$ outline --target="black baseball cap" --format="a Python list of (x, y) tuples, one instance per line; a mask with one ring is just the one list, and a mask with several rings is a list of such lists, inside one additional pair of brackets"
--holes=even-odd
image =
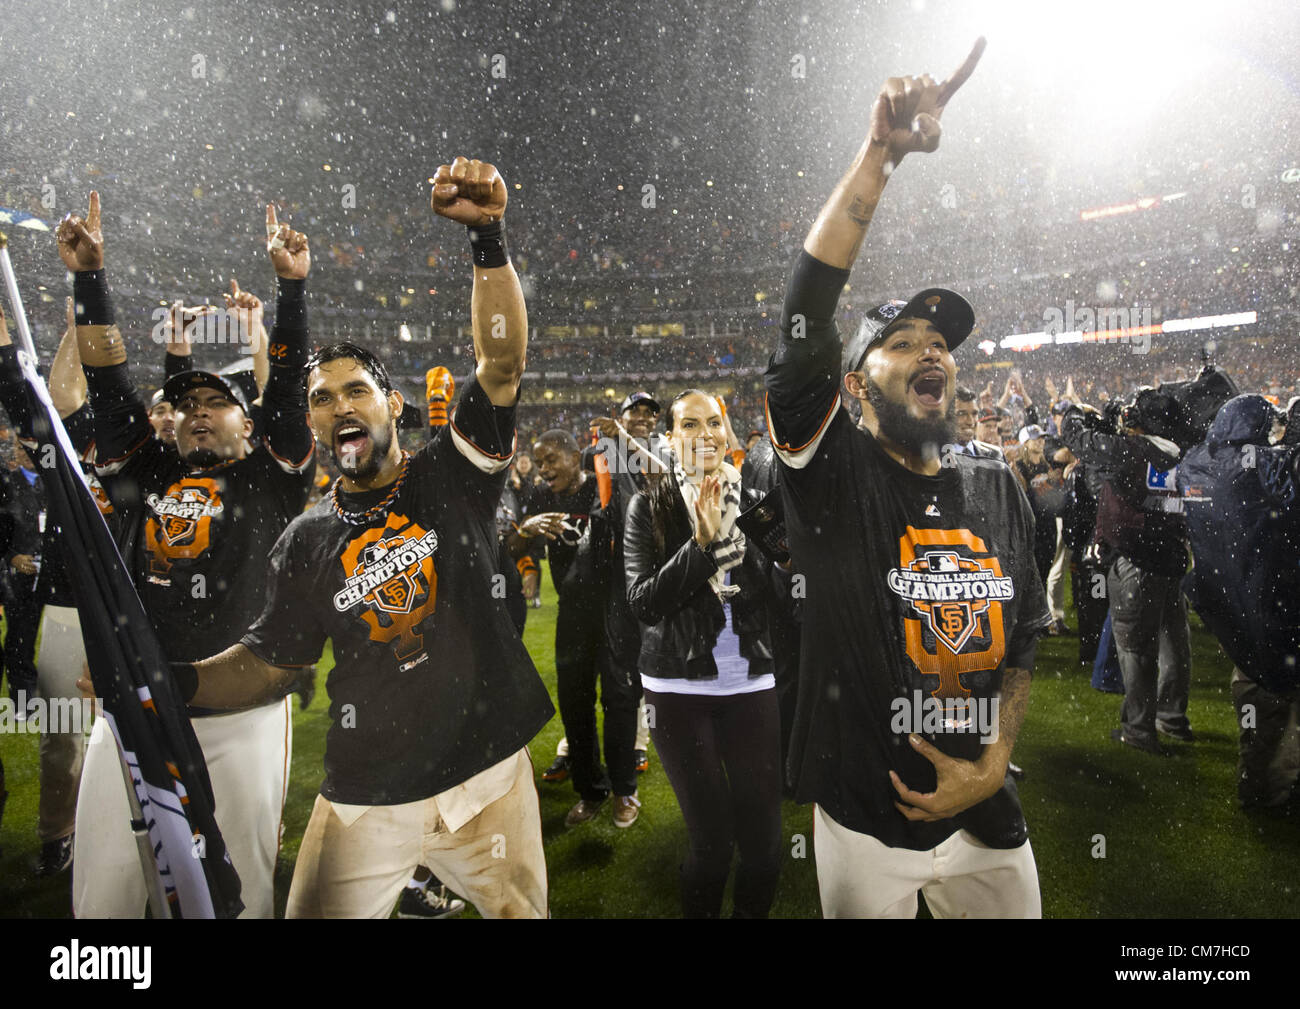
[(403, 408), (397, 419), (397, 426), (399, 430), (418, 430), (429, 426), (429, 421), (427, 409), (404, 399)]
[(623, 400), (619, 410), (620, 415), (639, 404), (646, 404), (657, 415), (662, 412), (660, 404), (647, 392), (639, 391), (630, 394)]
[(846, 374), (860, 369), (871, 347), (886, 335), (897, 322), (910, 318), (924, 319), (932, 323), (945, 338), (949, 352), (953, 351), (967, 338), (974, 327), (974, 316), (972, 308), (964, 298), (952, 291), (936, 288), (923, 290), (907, 301), (895, 299), (871, 309), (864, 317), (855, 335), (846, 343), (842, 360), (842, 372)]
[(233, 363), (218, 369), (217, 374), (236, 383), (243, 392), (247, 401), (251, 404), (257, 400), (260, 394), (254, 369), (252, 357), (242, 357)]
[(238, 404), (248, 417), (252, 413), (249, 398), (237, 376), (224, 376), (211, 372), (199, 370), (193, 370), (178, 374), (167, 380), (162, 389), (163, 398), (174, 406), (185, 393), (195, 388), (214, 388), (221, 391)]

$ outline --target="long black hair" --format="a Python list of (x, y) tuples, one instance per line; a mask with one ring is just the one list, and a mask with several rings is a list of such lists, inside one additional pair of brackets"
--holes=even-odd
[[(691, 535), (691, 521), (680, 492), (680, 488), (673, 472), (648, 474), (645, 492), (649, 503), (652, 522), (652, 530), (658, 556), (665, 560), (667, 555), (667, 544), (680, 538), (684, 528), (687, 538)], [(676, 423), (675, 406), (689, 395), (698, 395), (714, 400), (710, 394), (698, 388), (692, 388), (679, 393), (671, 402), (668, 412), (669, 421), (667, 431), (674, 431)]]

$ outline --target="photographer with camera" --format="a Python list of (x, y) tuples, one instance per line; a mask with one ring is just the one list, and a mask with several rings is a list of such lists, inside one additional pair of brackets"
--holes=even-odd
[(1178, 444), (1156, 432), (1168, 429), (1168, 411), (1141, 393), (1132, 407), (1122, 410), (1109, 407), (1105, 416), (1090, 407), (1071, 406), (1062, 417), (1062, 438), (1072, 452), (1101, 476), (1096, 535), (1104, 550), (1113, 554), (1106, 582), (1112, 621), (1125, 688), (1120, 727), (1111, 733), (1114, 740), (1153, 754), (1163, 754), (1156, 731), (1190, 743), (1194, 738), (1186, 714), (1191, 672), (1190, 634), (1180, 582), (1187, 566), (1186, 531), (1173, 473), (1181, 453)]
[[(577, 441), (569, 432), (557, 429), (544, 432), (533, 446), (533, 457), (544, 482), (524, 505), (524, 518), (506, 541), (515, 559), (530, 554), (539, 563), (543, 552), (547, 556), (558, 597), (555, 648), (558, 705), (569, 746), (569, 767), (579, 799), (566, 816), (565, 826), (575, 826), (593, 820), (612, 791), (615, 826), (630, 827), (639, 815), (635, 756), (636, 722), (642, 687), (622, 648), (611, 647), (607, 617), (612, 591), (622, 591), (612, 570), (617, 506), (608, 509), (602, 500), (597, 479), (586, 475)], [(606, 768), (602, 766), (595, 711), (597, 681), (604, 710), (604, 739)]]
[(1300, 745), (1300, 677), (1295, 660), (1300, 651), (1300, 570), (1295, 563), (1300, 542), (1300, 453), (1294, 440), (1300, 429), (1293, 409), (1282, 444), (1270, 445), (1270, 431), (1278, 417), (1264, 396), (1245, 395), (1234, 398), (1217, 414), (1205, 441), (1188, 452), (1177, 474), (1195, 565), (1186, 580), (1188, 599), (1234, 663), (1232, 693), (1240, 727), (1237, 795), (1243, 807), (1285, 805), (1300, 772), (1297, 750)]

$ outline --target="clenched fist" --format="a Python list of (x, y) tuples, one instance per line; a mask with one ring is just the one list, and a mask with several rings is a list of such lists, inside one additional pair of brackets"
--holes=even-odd
[(68, 270), (74, 272), (97, 270), (103, 268), (103, 237), (101, 229), (101, 215), (99, 193), (93, 190), (89, 196), (89, 208), (85, 219), (69, 214), (57, 226), (56, 237), (59, 254)]
[(268, 253), (278, 276), (287, 279), (305, 279), (310, 268), (310, 255), (307, 236), (299, 232), (291, 230), (288, 225), (279, 223), (274, 204), (268, 204), (266, 208), (266, 237)]
[(941, 132), (939, 121), (948, 101), (972, 74), (986, 46), (985, 38), (980, 37), (963, 63), (951, 77), (937, 85), (928, 73), (917, 77), (888, 78), (872, 106), (870, 142), (885, 148), (892, 163), (897, 165), (906, 154), (915, 151), (930, 153), (938, 148)]
[(502, 220), (507, 205), (507, 191), (504, 181), (493, 164), (457, 157), (451, 165), (441, 165), (435, 174), (430, 207), (437, 214), (471, 227)]

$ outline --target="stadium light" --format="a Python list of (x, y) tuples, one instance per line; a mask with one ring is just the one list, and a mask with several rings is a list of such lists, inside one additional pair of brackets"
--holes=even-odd
[[(1016, 351), (1030, 351), (1046, 345), (1068, 345), (1086, 343), (1109, 343), (1126, 342), (1153, 335), (1238, 327), (1253, 324), (1258, 321), (1257, 311), (1248, 311), (1207, 316), (1168, 320), (1161, 323), (1114, 328), (1084, 332), (1077, 330), (1053, 334), (1045, 332), (1014, 334), (1002, 338), (997, 344), (1001, 349)], [(986, 343), (992, 346), (992, 341), (985, 341), (979, 345), (983, 350)]]
[(1224, 39), (1240, 33), (1249, 21), (1250, 0), (1229, 4), (1198, 0), (1135, 3), (1130, 0), (1090, 0), (1086, 3), (1042, 3), (1037, 0), (1004, 0), (963, 5), (960, 22), (949, 27), (963, 39), (978, 33), (988, 36), (990, 59), (1005, 59), (1012, 73), (1021, 74), (1038, 89), (1038, 100), (1049, 102), (1052, 123), (1043, 122), (1038, 137), (1061, 152), (1067, 147), (1071, 160), (1098, 162), (1124, 157), (1134, 132), (1167, 111), (1172, 98), (1229, 58)]

